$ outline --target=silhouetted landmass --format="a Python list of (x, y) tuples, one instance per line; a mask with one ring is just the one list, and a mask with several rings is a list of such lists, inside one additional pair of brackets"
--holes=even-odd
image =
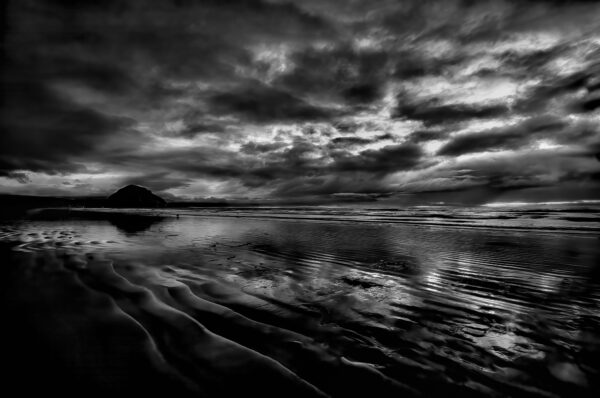
[(0, 219), (17, 219), (22, 217), (33, 209), (44, 208), (67, 208), (71, 207), (82, 208), (103, 208), (110, 207), (125, 208), (129, 207), (144, 208), (152, 208), (167, 207), (166, 201), (145, 188), (131, 185), (121, 189), (108, 197), (91, 196), (77, 197), (61, 197), (0, 194)]
[(129, 185), (120, 189), (116, 192), (108, 197), (107, 202), (108, 206), (116, 208), (159, 208), (166, 207), (167, 204), (165, 200), (154, 194), (149, 189), (136, 185)]
[[(24, 216), (33, 209), (46, 208), (99, 208), (122, 207), (130, 207), (132, 206), (116, 206), (105, 197), (59, 197), (0, 194), (0, 219), (17, 219)], [(176, 202), (164, 202), (165, 204), (159, 207), (178, 208), (203, 207), (227, 207), (233, 205), (224, 201), (178, 201)], [(151, 201), (150, 205), (136, 205), (132, 207), (144, 208), (156, 208)]]

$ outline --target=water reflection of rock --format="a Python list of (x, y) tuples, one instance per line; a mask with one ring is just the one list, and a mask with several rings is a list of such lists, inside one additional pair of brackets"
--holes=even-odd
[(109, 212), (90, 210), (50, 209), (43, 209), (30, 215), (29, 218), (35, 220), (53, 221), (66, 220), (103, 221), (107, 221), (121, 231), (127, 234), (136, 234), (150, 229), (151, 227), (164, 221), (167, 217), (156, 215), (131, 214), (118, 212)]
[(108, 221), (118, 229), (127, 234), (136, 234), (150, 229), (151, 227), (164, 221), (166, 217), (158, 216), (149, 216), (129, 215), (115, 214), (109, 216)]

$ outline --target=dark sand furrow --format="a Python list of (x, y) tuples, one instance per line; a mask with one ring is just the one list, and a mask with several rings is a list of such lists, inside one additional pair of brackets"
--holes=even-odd
[(324, 391), (335, 396), (349, 396), (360, 389), (369, 390), (377, 390), (379, 396), (415, 395), (413, 391), (386, 377), (370, 366), (360, 366), (333, 355), (311, 338), (283, 329), (251, 320), (227, 308), (200, 298), (192, 293), (188, 286), (170, 287), (168, 292), (184, 311), (191, 314), (197, 319), (201, 320), (211, 330), (230, 339), (241, 343), (279, 361)]
[[(210, 394), (225, 393), (232, 393), (236, 387), (230, 384), (230, 380), (236, 380), (250, 394), (259, 393), (264, 396), (275, 396), (291, 393), (297, 396), (321, 396), (321, 392), (274, 360), (213, 333), (188, 315), (159, 301), (147, 288), (132, 284), (114, 271), (111, 263), (97, 263), (89, 266), (89, 273), (93, 279), (81, 278), (96, 289), (106, 292), (122, 304), (122, 308), (144, 325), (161, 347), (161, 351), (172, 358), (179, 358), (178, 362), (173, 362), (185, 374), (193, 379)], [(187, 368), (181, 369), (181, 364)]]
[(269, 302), (257, 296), (236, 290), (215, 281), (200, 281), (184, 277), (179, 279), (184, 282), (191, 288), (196, 295), (208, 301), (216, 303), (233, 310), (251, 319), (267, 324), (276, 325), (302, 334), (303, 327), (297, 327), (301, 324), (307, 325), (317, 323), (319, 323), (320, 315), (318, 312), (288, 305), (281, 307), (277, 303)]
[(9, 386), (21, 378), (12, 379), (11, 374), (19, 375), (23, 372), (35, 374), (38, 378), (34, 384), (18, 384), (20, 392), (27, 392), (30, 388), (37, 389), (42, 383), (51, 391), (61, 391), (64, 396), (78, 396), (87, 391), (86, 395), (95, 396), (118, 393), (132, 394), (147, 391), (165, 392), (171, 391), (181, 396), (190, 396), (196, 391), (166, 364), (148, 334), (118, 308), (110, 297), (92, 290), (80, 281), (75, 274), (67, 270), (57, 257), (48, 253), (15, 253), (12, 258), (11, 285), (2, 291), (11, 297), (11, 301), (3, 300), (3, 312), (11, 322), (3, 328), (1, 341), (4, 362), (11, 365), (5, 369)]

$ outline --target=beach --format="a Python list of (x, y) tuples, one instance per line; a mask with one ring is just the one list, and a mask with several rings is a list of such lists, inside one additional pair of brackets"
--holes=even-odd
[(593, 209), (498, 210), (490, 209), (446, 212), (423, 208), (404, 212), (327, 209), (310, 211), (294, 209), (42, 210), (20, 219), (0, 223), (0, 246), (3, 271), (0, 303), (4, 318), (1, 345), (10, 369), (5, 374), (8, 385), (28, 393), (43, 385), (47, 391), (68, 395), (145, 394), (168, 393), (177, 396), (229, 396), (239, 392), (253, 396), (356, 396), (368, 393), (380, 396), (594, 396), (600, 387), (600, 260), (597, 212)]

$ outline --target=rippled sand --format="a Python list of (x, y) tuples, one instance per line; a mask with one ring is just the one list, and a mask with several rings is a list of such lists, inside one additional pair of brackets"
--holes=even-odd
[(153, 217), (69, 215), (59, 213), (47, 218), (0, 225), (0, 246), (3, 269), (0, 303), (4, 318), (1, 343), (5, 361), (10, 364), (7, 380), (23, 392), (34, 391), (42, 384), (48, 392), (91, 395), (168, 393), (177, 396), (227, 396), (239, 391), (252, 396), (354, 396), (373, 393), (379, 396), (593, 396), (600, 386), (600, 253), (598, 235), (491, 229), (464, 229), (446, 226), (426, 226), (332, 220), (290, 220), (254, 217)]

